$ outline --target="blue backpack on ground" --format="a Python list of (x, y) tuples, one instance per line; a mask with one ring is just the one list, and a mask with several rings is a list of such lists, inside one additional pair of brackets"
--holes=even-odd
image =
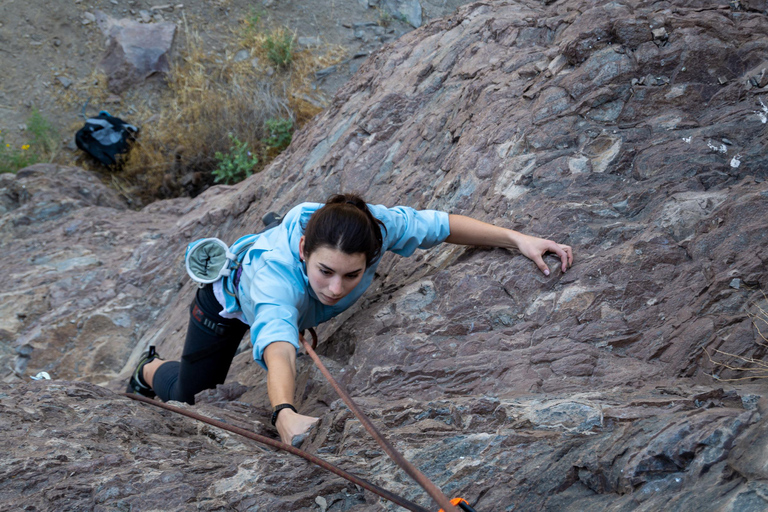
[(77, 147), (94, 157), (106, 166), (114, 166), (117, 162), (118, 155), (126, 153), (138, 132), (138, 128), (117, 117), (111, 116), (107, 111), (101, 111), (97, 117), (87, 119), (85, 125), (75, 134), (75, 140)]

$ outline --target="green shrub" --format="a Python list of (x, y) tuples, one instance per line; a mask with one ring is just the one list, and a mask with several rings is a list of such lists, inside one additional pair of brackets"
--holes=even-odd
[(0, 173), (14, 173), (23, 168), (34, 164), (39, 161), (36, 153), (30, 150), (30, 144), (24, 144), (20, 148), (12, 147), (10, 143), (6, 143), (1, 131), (0, 133)]
[(215, 183), (231, 184), (239, 182), (252, 175), (253, 169), (258, 163), (258, 158), (249, 151), (246, 143), (241, 142), (238, 138), (231, 134), (228, 135), (233, 145), (227, 154), (223, 154), (217, 151), (214, 156), (220, 163), (213, 172)]
[(294, 35), (287, 30), (283, 29), (279, 29), (267, 35), (263, 43), (267, 56), (272, 63), (279, 67), (286, 67), (293, 61), (294, 39)]
[(55, 141), (56, 133), (49, 121), (35, 109), (27, 120), (27, 133), (31, 135), (31, 141), (21, 145), (18, 149), (5, 141), (4, 137), (0, 130), (0, 173), (15, 172), (23, 168), (42, 161), (51, 162), (55, 155), (56, 145)]
[(27, 121), (27, 130), (32, 136), (31, 145), (35, 148), (39, 156), (47, 161), (51, 161), (55, 155), (56, 147), (55, 139), (57, 134), (51, 124), (38, 110), (34, 109)]
[(252, 7), (248, 15), (243, 20), (245, 27), (245, 33), (246, 37), (255, 35), (258, 30), (261, 21), (264, 15), (263, 11)]
[(279, 152), (283, 150), (289, 146), (292, 140), (292, 136), (294, 128), (292, 119), (277, 119), (273, 118), (266, 121), (265, 126), (265, 130), (268, 136), (264, 139), (264, 143), (268, 148), (273, 149)]

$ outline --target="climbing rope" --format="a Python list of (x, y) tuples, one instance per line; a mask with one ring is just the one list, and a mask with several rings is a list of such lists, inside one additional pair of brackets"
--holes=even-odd
[(461, 512), (450, 501), (435, 484), (430, 481), (425, 475), (393, 447), (375, 427), (354, 402), (349, 395), (333, 377), (321, 361), (313, 349), (317, 344), (317, 338), (314, 329), (309, 329), (313, 339), (313, 345), (309, 344), (301, 334), (299, 339), (307, 352), (323, 375), (368, 432), (394, 462), (402, 469), (432, 497), (439, 506), (447, 512)]
[(431, 512), (426, 509), (359, 477), (345, 471), (313, 455), (287, 444), (223, 422), (204, 416), (200, 414), (135, 394), (124, 393), (123, 396), (177, 413), (242, 436), (266, 445), (289, 452), (323, 468), (408, 510), (414, 512)]
[[(123, 394), (123, 396), (168, 410), (243, 436), (269, 446), (287, 451), (323, 468), (404, 508), (413, 512), (429, 512), (428, 510), (365, 480), (349, 473), (315, 456), (282, 442), (201, 415), (193, 412), (135, 394)], [(321, 361), (313, 349), (317, 344), (317, 336), (314, 329), (309, 329), (313, 339), (312, 345), (301, 335), (299, 336), (302, 344), (320, 371), (364, 427), (390, 458), (430, 495), (437, 504), (446, 512), (462, 512), (442, 492), (439, 488), (392, 446), (390, 442), (382, 435), (354, 402), (349, 395), (333, 377)]]

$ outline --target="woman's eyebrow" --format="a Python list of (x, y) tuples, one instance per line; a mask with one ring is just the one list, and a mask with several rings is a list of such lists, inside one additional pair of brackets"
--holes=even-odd
[[(336, 273), (338, 272), (334, 269), (322, 263), (318, 263), (318, 264), (321, 268), (322, 269)], [(363, 271), (365, 269), (361, 268), (360, 268), (346, 273), (345, 275), (349, 275), (359, 273)]]

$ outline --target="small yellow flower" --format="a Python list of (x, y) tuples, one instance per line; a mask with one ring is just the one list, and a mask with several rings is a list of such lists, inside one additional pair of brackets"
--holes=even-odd
[(26, 150), (29, 149), (30, 145), (28, 144), (26, 144), (22, 146), (22, 150)]

